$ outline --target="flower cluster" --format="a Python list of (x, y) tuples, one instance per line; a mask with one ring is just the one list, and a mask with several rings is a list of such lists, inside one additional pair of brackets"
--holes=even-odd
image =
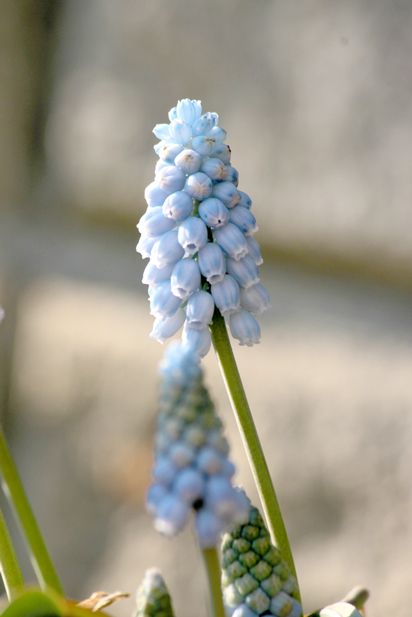
[(215, 411), (214, 406), (204, 385), (198, 357), (193, 350), (175, 342), (167, 351), (161, 367), (162, 375), (160, 410), (156, 435), (156, 454), (153, 472), (153, 483), (148, 492), (147, 501), (148, 510), (154, 515), (156, 529), (167, 535), (174, 535), (185, 527), (191, 510), (195, 512), (197, 536), (202, 549), (217, 546), (222, 531), (247, 519), (249, 505), (244, 494), (233, 487), (232, 482), (235, 468), (228, 458), (228, 444), (222, 432), (222, 424)]
[(156, 124), (153, 133), (161, 140), (154, 148), (160, 159), (156, 165), (155, 180), (146, 187), (145, 196), (148, 208), (137, 225), (141, 235), (137, 248), (143, 258), (151, 258), (143, 274), (143, 282), (149, 286), (150, 310), (155, 319), (151, 336), (162, 342), (174, 335), (183, 326), (182, 340), (195, 348), (201, 357), (210, 349), (209, 325), (216, 307), (227, 320), (232, 334), (242, 344), (251, 345), (260, 341), (260, 327), (254, 315), (263, 312), (269, 305), (269, 294), (260, 282), (258, 266), (263, 262), (259, 247), (253, 236), (257, 229), (256, 220), (251, 210), (252, 201), (249, 196), (238, 188), (238, 172), (230, 163), (231, 150), (224, 142), (226, 133), (218, 124), (218, 115), (214, 113), (203, 113), (200, 101), (183, 99), (169, 113), (170, 124)]
[(170, 596), (163, 578), (159, 570), (153, 568), (146, 571), (145, 576), (142, 583), (138, 589), (136, 594), (137, 610), (134, 617), (174, 617)]
[(284, 562), (278, 549), (272, 545), (268, 531), (257, 508), (251, 506), (248, 521), (225, 535), (222, 544), (222, 560), (223, 574), (222, 579), (224, 599), (228, 613), (233, 617), (256, 617), (262, 615), (277, 617), (302, 617), (302, 610), (297, 598), (297, 583)]

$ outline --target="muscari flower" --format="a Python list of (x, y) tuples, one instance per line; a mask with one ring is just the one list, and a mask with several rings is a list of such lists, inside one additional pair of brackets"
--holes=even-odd
[(182, 530), (188, 521), (191, 511), (195, 514), (196, 532), (202, 549), (216, 546), (223, 531), (246, 520), (249, 509), (247, 498), (231, 484), (236, 469), (228, 458), (229, 446), (223, 434), (222, 425), (203, 382), (203, 376), (199, 363), (199, 358), (192, 347), (187, 347), (177, 342), (168, 348), (161, 369), (161, 394), (155, 446), (156, 451), (153, 472), (153, 482), (147, 494), (147, 507), (154, 517), (156, 530), (170, 537)]
[[(143, 276), (143, 283), (149, 285), (150, 309), (156, 319), (150, 336), (162, 342), (175, 335), (183, 325), (182, 341), (193, 346), (199, 356), (205, 355), (209, 349), (211, 341), (209, 329), (215, 306), (225, 318), (232, 334), (243, 345), (252, 345), (260, 341), (260, 326), (255, 316), (267, 309), (270, 304), (269, 294), (260, 282), (259, 269), (262, 259), (258, 244), (252, 235), (257, 231), (256, 219), (251, 211), (252, 201), (246, 193), (238, 189), (238, 171), (230, 165), (231, 150), (224, 142), (227, 133), (218, 125), (218, 114), (203, 112), (200, 101), (183, 99), (169, 113), (169, 124), (157, 124), (153, 131), (160, 141), (154, 146), (159, 159), (156, 166), (155, 179), (146, 187), (145, 196), (148, 207), (138, 225), (141, 235), (137, 248), (144, 259), (150, 258)], [(197, 297), (196, 302), (190, 302), (193, 296)]]
[(232, 617), (255, 617), (263, 615), (270, 617), (302, 617), (302, 610), (297, 598), (297, 583), (281, 556), (280, 552), (271, 542), (269, 533), (257, 508), (250, 506), (248, 522), (239, 525), (224, 535), (221, 548), (222, 556), (222, 582), (224, 601), (228, 614)]
[(159, 570), (153, 568), (146, 571), (143, 581), (137, 591), (136, 596), (137, 609), (133, 617), (174, 617), (170, 595), (163, 578)]

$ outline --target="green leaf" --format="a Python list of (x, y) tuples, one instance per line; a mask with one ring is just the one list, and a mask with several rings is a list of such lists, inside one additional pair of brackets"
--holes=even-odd
[(63, 614), (56, 601), (47, 594), (39, 590), (31, 590), (24, 593), (10, 604), (1, 614), (1, 617), (62, 617)]

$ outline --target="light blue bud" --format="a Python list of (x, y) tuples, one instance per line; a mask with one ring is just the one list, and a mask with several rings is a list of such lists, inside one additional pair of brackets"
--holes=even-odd
[(187, 217), (180, 225), (177, 231), (177, 235), (178, 241), (183, 249), (186, 256), (191, 256), (198, 252), (207, 242), (207, 227), (201, 219), (197, 217)]
[(173, 163), (175, 158), (183, 149), (183, 145), (179, 144), (170, 143), (165, 141), (161, 141), (153, 147), (156, 153), (163, 162)]
[(240, 606), (238, 606), (232, 614), (231, 617), (258, 617), (258, 614), (251, 610), (247, 605), (243, 604)]
[(160, 238), (158, 237), (153, 237), (141, 236), (136, 246), (136, 251), (141, 255), (143, 259), (150, 258), (153, 247)]
[(214, 475), (219, 473), (222, 469), (222, 459), (220, 455), (212, 448), (208, 446), (204, 446), (199, 452), (196, 458), (196, 462), (197, 466), (201, 471), (210, 475)]
[(174, 490), (186, 503), (191, 504), (198, 498), (203, 497), (205, 483), (202, 474), (193, 468), (188, 468), (179, 472), (175, 481)]
[(229, 146), (220, 142), (218, 142), (213, 149), (213, 156), (219, 158), (225, 164), (230, 164), (231, 156), (231, 150)]
[(174, 263), (183, 257), (184, 251), (178, 240), (178, 230), (171, 230), (160, 237), (153, 247), (150, 256), (154, 265), (160, 269), (172, 263)]
[(238, 205), (230, 211), (230, 221), (234, 224), (246, 235), (250, 235), (256, 232), (258, 229), (256, 222), (256, 219), (250, 210), (245, 207)]
[(232, 462), (227, 459), (222, 459), (222, 467), (221, 472), (223, 476), (229, 479), (232, 479), (236, 472), (236, 468), (234, 464)]
[(214, 476), (208, 480), (206, 488), (206, 500), (207, 508), (214, 512), (218, 517), (224, 520), (231, 519), (235, 513), (238, 502), (236, 498), (236, 494), (230, 482), (226, 477), (220, 476)]
[(185, 181), (185, 176), (183, 172), (179, 169), (173, 165), (168, 165), (160, 170), (156, 177), (156, 181), (160, 188), (169, 194), (174, 192), (179, 191), (184, 187)]
[(231, 223), (227, 223), (224, 227), (214, 230), (213, 235), (214, 239), (227, 254), (234, 259), (238, 260), (246, 256), (248, 252), (248, 246), (245, 237), (237, 226)]
[(195, 291), (199, 289), (201, 280), (199, 268), (197, 262), (190, 258), (186, 258), (177, 262), (173, 270), (171, 277), (171, 289), (173, 294), (179, 298), (185, 300)]
[(208, 352), (210, 348), (211, 344), (211, 337), (210, 332), (208, 328), (200, 329), (195, 329), (190, 327), (186, 322), (183, 327), (182, 340), (183, 344), (185, 348), (190, 349), (200, 357), (204, 357)]
[(246, 255), (245, 257), (237, 261), (227, 257), (227, 271), (239, 284), (243, 288), (247, 289), (258, 283), (260, 279), (258, 269), (253, 259)]
[(197, 172), (190, 175), (187, 179), (184, 186), (184, 190), (192, 197), (197, 200), (202, 200), (207, 198), (211, 194), (212, 190), (212, 182), (210, 178), (205, 174), (201, 172)]
[(188, 124), (192, 125), (198, 121), (202, 113), (202, 108), (201, 101), (197, 100), (183, 99), (178, 102), (176, 108), (176, 116)]
[(247, 236), (246, 239), (250, 256), (254, 259), (255, 262), (258, 266), (262, 264), (263, 260), (258, 242), (251, 236)]
[(201, 166), (202, 158), (200, 154), (194, 150), (190, 149), (184, 149), (181, 153), (177, 155), (175, 159), (174, 164), (186, 174), (192, 174), (198, 172)]
[(161, 235), (169, 231), (175, 227), (175, 221), (165, 217), (163, 213), (162, 207), (154, 207), (148, 209), (146, 212), (141, 218), (137, 226), (141, 234), (142, 234), (148, 237), (153, 237)]
[(162, 485), (158, 484), (153, 484), (149, 489), (146, 496), (146, 507), (150, 513), (155, 514), (161, 501), (165, 498), (168, 492), (166, 488)]
[(241, 289), (240, 296), (241, 306), (248, 311), (255, 314), (261, 314), (270, 307), (270, 296), (267, 290), (262, 284), (258, 283), (246, 289)]
[(176, 475), (177, 471), (176, 467), (171, 464), (169, 459), (165, 456), (161, 456), (156, 459), (153, 470), (153, 477), (155, 481), (165, 487), (171, 485)]
[(155, 266), (150, 260), (143, 273), (142, 283), (147, 285), (154, 286), (158, 285), (160, 283), (169, 279), (173, 270), (174, 266), (172, 263), (160, 269)]
[(211, 137), (217, 141), (215, 142), (221, 142), (226, 138), (227, 132), (222, 128), (216, 125), (210, 129), (207, 134), (208, 137)]
[(165, 382), (171, 382), (178, 386), (183, 386), (197, 378), (201, 371), (199, 364), (199, 358), (191, 350), (184, 347), (182, 343), (175, 341), (167, 347), (163, 360), (160, 366), (162, 377)]
[(181, 299), (177, 297), (172, 293), (171, 288), (170, 281), (164, 281), (154, 288), (150, 296), (150, 313), (155, 317), (170, 317), (176, 313), (181, 304)]
[(204, 135), (200, 135), (193, 138), (192, 141), (192, 146), (197, 152), (203, 156), (210, 156), (212, 153), (216, 145), (216, 141), (213, 137), (209, 137)]
[(227, 223), (229, 219), (229, 211), (223, 203), (218, 199), (213, 197), (204, 200), (199, 207), (199, 214), (203, 221), (212, 229), (221, 227)]
[(244, 345), (251, 346), (260, 342), (260, 327), (257, 321), (253, 315), (244, 309), (243, 309), (231, 314), (229, 318), (229, 325), (232, 336), (240, 341), (240, 345)]
[(174, 495), (167, 495), (160, 503), (157, 509), (155, 523), (156, 530), (165, 535), (171, 536), (182, 530), (186, 523), (189, 515), (189, 507), (180, 499)]
[(218, 124), (218, 115), (213, 112), (207, 112), (200, 117), (193, 125), (193, 135), (204, 135), (208, 133), (212, 128)]
[(171, 121), (169, 130), (170, 134), (170, 139), (175, 142), (179, 144), (186, 145), (190, 140), (192, 136), (192, 130), (190, 126), (186, 123), (179, 119)]
[(247, 208), (250, 209), (252, 205), (252, 201), (249, 195), (243, 191), (238, 190), (238, 191), (240, 198), (239, 205)]
[(177, 222), (181, 221), (188, 217), (192, 213), (193, 207), (193, 202), (191, 197), (184, 191), (179, 191), (171, 194), (165, 199), (163, 206), (163, 214), (164, 216)]
[(207, 158), (203, 163), (201, 167), (201, 171), (210, 177), (211, 179), (216, 181), (226, 179), (225, 174), (226, 176), (226, 169), (222, 161), (218, 158)]
[(171, 447), (169, 452), (169, 456), (170, 460), (175, 467), (179, 469), (183, 468), (187, 466), (192, 462), (194, 455), (194, 451), (192, 447), (187, 444), (183, 442), (175, 442)]
[(212, 296), (206, 291), (201, 290), (194, 293), (189, 297), (186, 308), (186, 318), (189, 327), (195, 329), (204, 329), (211, 323), (215, 306)]
[(198, 513), (196, 517), (196, 529), (199, 542), (201, 548), (213, 548), (218, 544), (222, 530), (222, 524), (218, 517), (213, 513), (206, 509), (202, 508)]
[(227, 315), (234, 311), (238, 310), (240, 306), (240, 289), (238, 284), (233, 277), (229, 275), (225, 275), (223, 281), (211, 285), (211, 292), (215, 303), (222, 315)]
[(160, 171), (163, 168), (170, 164), (169, 162), (159, 159), (156, 164), (155, 167), (155, 175), (157, 175)]
[(232, 208), (238, 204), (240, 197), (236, 187), (233, 183), (225, 181), (215, 185), (213, 188), (212, 195), (216, 197), (222, 201), (228, 208)]
[(178, 309), (175, 314), (168, 318), (155, 318), (150, 336), (150, 337), (162, 343), (176, 334), (178, 330), (182, 327), (185, 320), (185, 315), (184, 310)]
[(165, 140), (166, 141), (170, 139), (170, 134), (169, 125), (164, 123), (162, 124), (156, 124), (154, 128), (153, 127), (153, 132), (156, 137), (161, 140)]
[(168, 194), (167, 192), (160, 188), (156, 181), (152, 181), (146, 188), (144, 194), (145, 199), (149, 207), (162, 206)]
[(200, 271), (210, 284), (214, 284), (222, 281), (226, 272), (226, 260), (222, 250), (217, 243), (208, 243), (198, 252), (198, 260)]
[(207, 442), (210, 446), (216, 450), (224, 456), (227, 456), (229, 452), (229, 445), (227, 441), (220, 431), (211, 431), (207, 438)]
[(234, 184), (237, 188), (239, 179), (239, 174), (237, 170), (233, 167), (229, 165), (230, 166), (226, 166), (224, 173), (224, 177), (223, 179)]
[(169, 110), (168, 115), (169, 121), (171, 122), (176, 119), (177, 119), (177, 110), (176, 106), (174, 107), (173, 107)]

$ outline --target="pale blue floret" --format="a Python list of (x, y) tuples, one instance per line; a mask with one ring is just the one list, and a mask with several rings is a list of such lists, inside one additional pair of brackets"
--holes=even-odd
[(203, 163), (201, 167), (201, 171), (210, 177), (211, 179), (216, 181), (226, 179), (225, 175), (226, 175), (227, 170), (223, 162), (218, 158), (207, 158)]
[(147, 509), (148, 509), (150, 513), (155, 514), (160, 503), (164, 499), (168, 493), (167, 489), (163, 485), (159, 484), (153, 484), (149, 489), (147, 493), (146, 500)]
[(185, 253), (186, 256), (190, 256), (195, 254), (207, 244), (207, 227), (201, 219), (196, 217), (189, 217), (181, 223), (178, 229), (178, 240)]
[(190, 295), (199, 289), (201, 280), (200, 271), (197, 262), (191, 259), (182, 259), (176, 263), (171, 276), (171, 287), (172, 293), (183, 300), (187, 299)]
[(161, 235), (171, 230), (175, 226), (175, 222), (169, 218), (167, 218), (163, 215), (163, 211), (162, 207), (153, 207), (148, 210), (141, 218), (138, 224), (138, 228), (141, 234), (150, 237)]
[(197, 459), (197, 466), (201, 471), (212, 475), (216, 474), (220, 472), (222, 468), (222, 462), (223, 460), (221, 456), (215, 449), (208, 446), (204, 446), (199, 452)]
[(174, 266), (172, 263), (160, 269), (155, 266), (151, 261), (149, 261), (143, 273), (142, 282), (147, 285), (155, 286), (164, 281), (170, 279)]
[(179, 191), (184, 187), (186, 178), (183, 172), (179, 169), (173, 165), (167, 165), (160, 170), (156, 177), (156, 182), (160, 188), (164, 191), (169, 194), (174, 192)]
[(240, 229), (245, 235), (249, 235), (255, 233), (257, 229), (256, 219), (249, 209), (245, 207), (238, 205), (230, 211), (230, 221), (240, 228)]
[(154, 180), (146, 187), (144, 195), (146, 201), (149, 207), (162, 206), (168, 194), (167, 192), (160, 188), (158, 184)]
[(201, 548), (208, 548), (216, 546), (219, 540), (222, 530), (222, 524), (218, 517), (212, 512), (206, 509), (202, 509), (198, 514), (196, 518), (196, 527), (197, 535)]
[(222, 250), (218, 244), (214, 243), (208, 243), (198, 252), (198, 261), (200, 270), (202, 274), (210, 284), (214, 284), (223, 280), (226, 270), (226, 261)]
[(228, 208), (232, 208), (237, 205), (240, 199), (238, 191), (236, 187), (232, 182), (225, 181), (215, 185), (213, 188), (212, 195), (216, 197), (222, 201)]
[(232, 223), (228, 222), (224, 227), (214, 230), (213, 235), (214, 239), (227, 254), (234, 259), (238, 260), (246, 256), (248, 252), (248, 247), (246, 239), (244, 235), (238, 227)]
[(221, 313), (224, 316), (238, 310), (240, 306), (240, 289), (238, 284), (234, 278), (229, 275), (225, 275), (222, 281), (211, 285), (211, 291), (215, 304)]
[(270, 307), (270, 297), (268, 292), (264, 286), (259, 283), (246, 289), (241, 289), (240, 298), (241, 306), (248, 311), (255, 314), (261, 314)]
[(207, 198), (211, 194), (212, 190), (212, 182), (210, 178), (205, 173), (201, 172), (196, 172), (196, 173), (189, 175), (184, 185), (184, 189), (193, 199), (198, 200), (202, 200)]
[(254, 316), (246, 310), (242, 309), (231, 314), (229, 318), (229, 325), (232, 336), (240, 341), (240, 345), (250, 346), (260, 342), (260, 329), (259, 324)]
[(192, 213), (193, 207), (193, 202), (191, 197), (184, 191), (180, 191), (170, 194), (164, 201), (162, 208), (163, 215), (168, 218), (171, 219), (175, 222), (180, 222), (186, 219)]
[(248, 253), (254, 260), (257, 266), (262, 265), (263, 261), (263, 260), (258, 242), (251, 236), (247, 236), (246, 238), (248, 249)]
[(171, 447), (169, 451), (169, 457), (171, 462), (176, 468), (181, 469), (186, 467), (192, 463), (194, 456), (194, 449), (190, 445), (185, 443), (186, 442), (176, 441)]
[(176, 334), (180, 329), (183, 325), (185, 320), (185, 313), (182, 309), (178, 309), (175, 314), (170, 317), (166, 318), (158, 317), (154, 319), (152, 330), (150, 334), (150, 337), (162, 343)]
[(191, 467), (185, 469), (178, 473), (177, 477), (174, 484), (174, 489), (179, 496), (186, 502), (191, 505), (195, 500), (201, 498), (205, 491), (205, 481), (202, 473)]
[(177, 155), (173, 163), (186, 174), (193, 174), (199, 171), (202, 164), (202, 158), (200, 154), (194, 150), (190, 149), (185, 149)]
[(209, 228), (214, 229), (224, 226), (229, 221), (229, 211), (223, 203), (218, 198), (207, 198), (199, 205), (199, 215), (201, 218)]
[(159, 236), (153, 237), (149, 237), (141, 235), (139, 240), (136, 246), (136, 251), (140, 253), (141, 257), (144, 259), (150, 258), (153, 247), (160, 238)]
[(227, 257), (227, 271), (239, 284), (242, 288), (247, 289), (260, 281), (258, 269), (253, 259), (247, 255), (243, 258), (237, 261)]
[(165, 281), (154, 287), (150, 297), (150, 313), (155, 317), (170, 317), (176, 313), (181, 304), (181, 299), (172, 294), (170, 281)]
[(184, 254), (184, 250), (178, 240), (178, 230), (171, 230), (160, 237), (158, 241), (153, 246), (150, 256), (153, 263), (157, 268), (162, 268), (181, 259)]
[(192, 383), (201, 373), (201, 371), (198, 359), (193, 354), (190, 349), (184, 348), (181, 343), (174, 342), (168, 346), (160, 366), (160, 370), (163, 382), (167, 384), (170, 382), (179, 387)]
[(191, 327), (186, 321), (183, 328), (182, 337), (182, 342), (185, 348), (193, 350), (192, 351), (200, 357), (204, 357), (210, 349), (211, 345), (211, 335), (209, 330), (207, 327), (200, 329)]
[(156, 511), (155, 526), (156, 530), (165, 535), (170, 536), (174, 535), (183, 529), (188, 519), (189, 513), (189, 508), (186, 503), (173, 494), (167, 494), (160, 502)]
[(215, 306), (212, 296), (207, 291), (199, 290), (191, 295), (188, 300), (186, 307), (186, 317), (188, 326), (194, 329), (204, 329), (211, 323)]
[(172, 484), (177, 472), (176, 467), (172, 465), (168, 457), (162, 456), (157, 458), (153, 470), (153, 476), (157, 483), (161, 485), (166, 488)]
[[(200, 101), (182, 98), (169, 112), (169, 124), (157, 124), (153, 131), (160, 141), (153, 147), (159, 158), (155, 171), (155, 180), (147, 186), (144, 195), (149, 208), (139, 221), (140, 239), (136, 248), (144, 259), (150, 257), (150, 261), (144, 272), (143, 281), (148, 284), (151, 312), (156, 317), (150, 337), (162, 342), (175, 335), (182, 325), (182, 315), (187, 314), (182, 337), (187, 348), (193, 348), (203, 356), (210, 347), (210, 334), (207, 330), (216, 307), (225, 316), (239, 311), (242, 296), (242, 310), (257, 314), (269, 306), (268, 294), (262, 286), (258, 287), (259, 273), (257, 268), (262, 262), (259, 245), (250, 235), (257, 230), (256, 219), (250, 211), (252, 202), (247, 193), (237, 189), (239, 173), (231, 164), (231, 150), (225, 142), (226, 131), (220, 127), (217, 113), (203, 113)], [(236, 317), (234, 331), (238, 332), (240, 319)], [(255, 335), (247, 340), (258, 340)], [(166, 282), (172, 283), (169, 291)], [(226, 281), (221, 289), (218, 285)]]

